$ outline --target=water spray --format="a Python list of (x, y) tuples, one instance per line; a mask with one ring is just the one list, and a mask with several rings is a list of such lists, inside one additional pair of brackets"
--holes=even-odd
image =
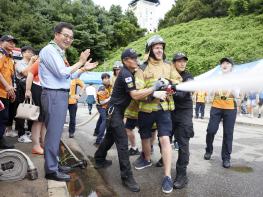
[(185, 91), (203, 91), (212, 92), (220, 90), (221, 91), (230, 91), (253, 92), (258, 92), (263, 91), (263, 59), (259, 64), (250, 70), (248, 71), (233, 72), (225, 74), (222, 74), (218, 76), (204, 79), (199, 79), (191, 81), (184, 82), (176, 86), (177, 91), (178, 90)]

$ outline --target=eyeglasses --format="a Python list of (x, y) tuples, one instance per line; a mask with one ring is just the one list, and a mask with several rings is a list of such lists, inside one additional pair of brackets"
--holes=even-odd
[(73, 41), (74, 40), (73, 36), (71, 36), (67, 34), (63, 33), (58, 33), (61, 34), (65, 37), (65, 38), (70, 40)]

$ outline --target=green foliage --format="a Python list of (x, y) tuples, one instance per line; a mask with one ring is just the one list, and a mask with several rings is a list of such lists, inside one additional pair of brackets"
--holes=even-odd
[(172, 25), (199, 19), (204, 18), (216, 17), (229, 16), (234, 16), (245, 15), (254, 13), (259, 14), (263, 13), (263, 0), (177, 0), (176, 3), (169, 12), (167, 12), (163, 20), (159, 20), (159, 29), (171, 26)]
[[(203, 73), (217, 65), (220, 58), (225, 56), (232, 57), (237, 64), (243, 63), (263, 58), (263, 14), (259, 15), (251, 15), (236, 17), (215, 18), (198, 20), (179, 24), (162, 30), (158, 32), (165, 40), (167, 44), (165, 53), (166, 53), (168, 60), (171, 60), (174, 53), (181, 51), (187, 53), (188, 57), (189, 57), (188, 68), (192, 74), (197, 75)], [(133, 48), (138, 52), (143, 53), (146, 41), (152, 34), (131, 43), (127, 46)], [(120, 60), (121, 51), (125, 48), (122, 48), (111, 54), (110, 58), (104, 65), (108, 67), (108, 70), (111, 70), (113, 64), (116, 60)]]
[(18, 47), (21, 47), (25, 45), (30, 45), (39, 50), (47, 44), (53, 37), (53, 30), (54, 25), (61, 21), (72, 23), (75, 27), (75, 32), (73, 45), (71, 49), (67, 52), (69, 61), (72, 64), (78, 57), (78, 53), (89, 47), (92, 51), (91, 56), (94, 61), (98, 61), (102, 62), (108, 56), (109, 52), (117, 49), (118, 47), (127, 45), (130, 42), (136, 40), (144, 34), (145, 30), (139, 28), (136, 17), (130, 11), (123, 14), (120, 6), (112, 6), (108, 12), (103, 8), (94, 5), (92, 0), (44, 0), (0, 0), (0, 34), (11, 34), (17, 37), (19, 41)]

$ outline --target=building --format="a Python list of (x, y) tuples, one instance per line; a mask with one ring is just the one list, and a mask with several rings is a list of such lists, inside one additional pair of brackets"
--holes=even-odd
[(157, 14), (156, 14), (158, 11), (158, 6), (160, 5), (160, 1), (158, 0), (132, 0), (129, 4), (129, 10), (132, 10), (135, 16), (137, 17), (139, 26), (142, 28), (148, 29), (146, 30), (149, 32), (153, 32), (157, 31), (159, 19)]

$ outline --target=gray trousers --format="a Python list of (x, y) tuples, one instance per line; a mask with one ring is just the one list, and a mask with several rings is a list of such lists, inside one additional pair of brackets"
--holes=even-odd
[(47, 130), (45, 138), (44, 156), (45, 160), (45, 170), (46, 174), (51, 173), (58, 171), (58, 164), (59, 146), (62, 133), (66, 117), (68, 105), (68, 92), (59, 90), (51, 90), (43, 89), (41, 97), (41, 101), (43, 109), (45, 125)]

